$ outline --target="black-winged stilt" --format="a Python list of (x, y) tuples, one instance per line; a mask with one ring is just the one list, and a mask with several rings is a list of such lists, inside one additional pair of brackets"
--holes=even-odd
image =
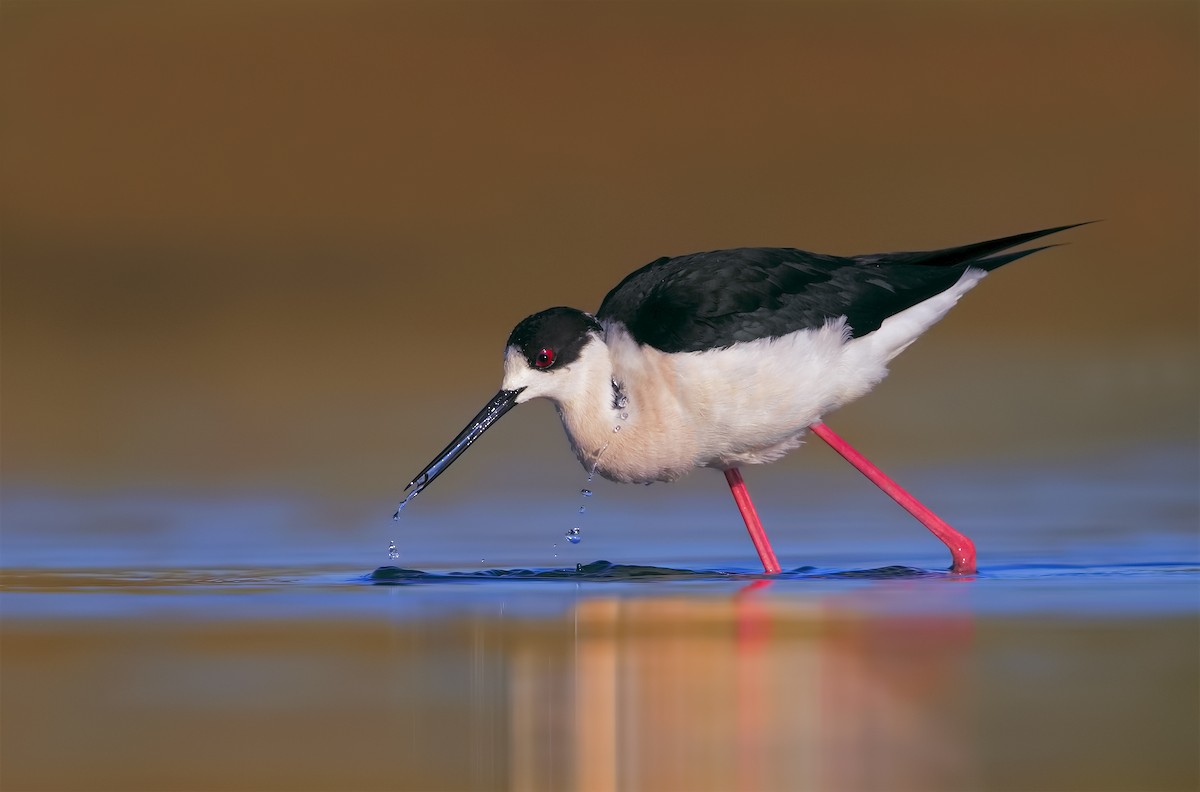
[(840, 257), (787, 248), (743, 248), (661, 258), (631, 273), (609, 292), (594, 315), (572, 308), (554, 307), (521, 320), (506, 344), (501, 390), (448, 446), (410, 482), (395, 516), (512, 406), (542, 397), (554, 402), (574, 452), (584, 467), (613, 481), (643, 483), (671, 481), (698, 467), (722, 469), (767, 574), (781, 569), (748, 494), (738, 467), (775, 461), (799, 445), (810, 428), (935, 534), (951, 551), (955, 573), (976, 571), (975, 545), (917, 501), (824, 424), (822, 416), (869, 392), (887, 373), (887, 364), (937, 321), (988, 272), (1046, 247), (1004, 252), (1014, 247), (1080, 224), (1072, 224), (941, 250)]

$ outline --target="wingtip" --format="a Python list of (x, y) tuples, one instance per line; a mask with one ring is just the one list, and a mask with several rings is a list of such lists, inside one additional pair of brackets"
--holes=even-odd
[(1104, 218), (1098, 218), (1065, 225), (1051, 229), (1048, 229), (1046, 233), (1054, 233), (1104, 221)]
[[(1096, 223), (1103, 222), (1103, 219), (1093, 219), (1050, 228), (1035, 233), (1034, 239), (1039, 238), (1072, 229)], [(1022, 251), (1026, 254), (1060, 246), (1065, 246), (1071, 244), (1070, 240), (1059, 242), (1049, 243), (1035, 248)]]

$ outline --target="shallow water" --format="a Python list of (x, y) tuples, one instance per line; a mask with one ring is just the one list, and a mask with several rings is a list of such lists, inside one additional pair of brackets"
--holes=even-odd
[[(804, 476), (812, 494), (801, 507), (787, 503), (786, 476), (755, 475), (763, 512), (791, 510), (792, 519), (767, 520), (786, 570), (773, 578), (761, 574), (731, 506), (717, 509), (716, 477), (676, 491), (596, 485), (580, 546), (558, 542), (560, 521), (575, 518), (577, 488), (540, 504), (533, 520), (503, 490), (451, 508), (426, 499), (413, 525), (394, 526), (384, 513), (334, 527), (336, 505), (257, 498), (216, 503), (162, 497), (8, 495), (2, 539), (3, 785), (4, 789), (1113, 789), (1195, 789), (1200, 739), (1200, 579), (1194, 458), (1189, 448), (1160, 447), (1108, 458), (963, 472), (928, 469), (909, 476), (975, 537), (980, 549), (980, 572), (969, 576), (946, 573), (944, 552), (919, 526), (845, 477)], [(385, 550), (393, 536), (403, 558), (392, 563)]]

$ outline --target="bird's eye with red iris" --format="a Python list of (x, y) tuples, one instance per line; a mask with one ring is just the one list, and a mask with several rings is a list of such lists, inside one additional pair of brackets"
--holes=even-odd
[(534, 362), (536, 367), (543, 369), (550, 367), (553, 363), (555, 358), (554, 351), (549, 348), (542, 348), (538, 353)]

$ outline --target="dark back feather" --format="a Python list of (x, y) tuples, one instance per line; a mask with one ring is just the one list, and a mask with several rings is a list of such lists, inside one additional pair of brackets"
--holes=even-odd
[(891, 253), (844, 257), (816, 254), (792, 248), (738, 248), (659, 259), (626, 276), (604, 299), (596, 316), (601, 322), (622, 322), (637, 341), (667, 352), (701, 351), (822, 326), (843, 316), (855, 338), (877, 330), (884, 320), (951, 287), (968, 267), (991, 270), (1043, 248), (993, 255), (1009, 248), (1075, 226), (1063, 226), (943, 250)]

